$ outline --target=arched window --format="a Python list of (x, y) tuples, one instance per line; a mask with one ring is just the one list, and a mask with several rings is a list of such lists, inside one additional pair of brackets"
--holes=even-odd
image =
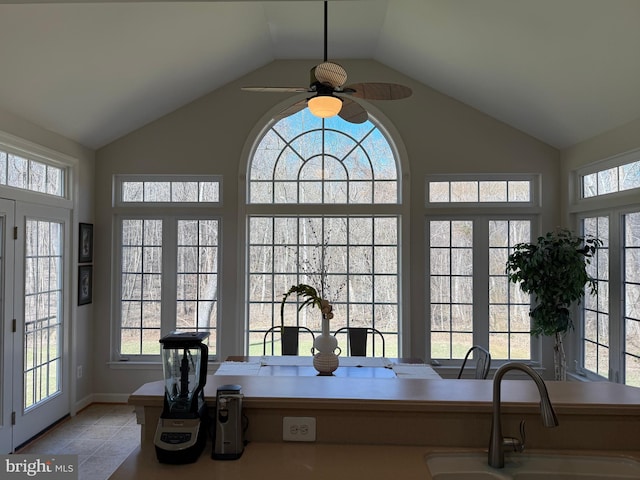
[[(333, 304), (335, 316), (331, 324), (332, 332), (343, 326), (373, 326), (386, 335), (387, 357), (398, 353), (400, 314), (400, 273), (401, 177), (395, 151), (386, 135), (371, 121), (355, 125), (336, 117), (324, 120), (313, 116), (306, 109), (275, 122), (258, 141), (249, 160), (247, 176), (247, 341), (248, 354), (261, 354), (264, 331), (281, 322), (280, 308), (283, 295), (292, 285), (304, 283), (314, 286)], [(284, 325), (303, 325), (320, 332), (320, 312), (309, 307), (297, 311), (296, 299), (288, 299), (284, 311)], [(311, 345), (300, 344), (300, 354), (309, 354)]]

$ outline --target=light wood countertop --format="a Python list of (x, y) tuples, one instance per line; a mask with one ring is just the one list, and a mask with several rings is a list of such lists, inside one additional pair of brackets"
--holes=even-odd
[[(245, 407), (276, 408), (281, 409), (296, 408), (332, 409), (339, 405), (340, 409), (411, 411), (467, 411), (471, 408), (480, 411), (490, 412), (493, 393), (493, 380), (485, 380), (386, 378), (370, 379), (331, 377), (276, 377), (208, 375), (205, 390), (205, 399), (215, 405), (217, 386), (228, 384), (241, 384)], [(564, 382), (546, 381), (552, 403), (558, 413), (613, 415), (640, 415), (640, 389), (607, 382)], [(501, 384), (503, 411), (536, 410), (540, 399), (535, 385), (532, 381), (504, 379)], [(162, 406), (164, 391), (163, 381), (146, 383), (130, 396), (128, 403), (139, 406)]]
[(196, 463), (185, 465), (168, 465), (158, 463), (153, 448), (141, 449), (134, 452), (109, 479), (112, 480), (129, 480), (133, 479), (174, 480), (178, 478), (210, 478), (220, 480), (249, 480), (253, 479), (270, 480), (296, 479), (313, 480), (351, 480), (365, 478), (369, 480), (385, 479), (424, 480), (428, 471), (424, 462), (425, 447), (417, 447), (339, 445), (286, 443), (249, 443), (240, 459), (229, 461), (219, 461), (210, 459), (211, 447), (210, 443)]
[[(212, 416), (218, 385), (240, 384), (244, 395), (243, 410), (249, 422), (245, 438), (252, 444), (282, 444), (284, 416), (314, 417), (316, 421), (316, 445), (364, 445), (375, 446), (486, 448), (492, 420), (493, 381), (444, 379), (312, 377), (209, 375), (205, 389), (205, 398)], [(560, 424), (556, 429), (546, 429), (540, 420), (538, 391), (533, 381), (508, 379), (501, 384), (503, 433), (507, 436), (516, 434), (523, 419), (527, 424), (527, 444), (530, 449), (563, 449), (617, 451), (629, 450), (640, 451), (640, 389), (606, 382), (545, 382)], [(130, 396), (129, 403), (136, 406), (143, 445), (153, 445), (153, 438), (163, 405), (163, 381), (145, 384)]]
[[(110, 480), (129, 480), (136, 479), (173, 480), (177, 478), (210, 478), (218, 480), (281, 480), (286, 479), (299, 480), (352, 480), (356, 479), (379, 480), (431, 480), (425, 460), (426, 455), (437, 452), (465, 451), (486, 452), (482, 450), (432, 448), (421, 446), (357, 445), (283, 443), (249, 443), (240, 459), (231, 461), (219, 461), (210, 459), (211, 447), (210, 442), (196, 463), (184, 465), (168, 465), (158, 463), (153, 448), (137, 449), (110, 478)], [(638, 452), (618, 452), (614, 456), (638, 457)], [(594, 455), (603, 452), (586, 452)], [(569, 451), (564, 453), (577, 453)]]

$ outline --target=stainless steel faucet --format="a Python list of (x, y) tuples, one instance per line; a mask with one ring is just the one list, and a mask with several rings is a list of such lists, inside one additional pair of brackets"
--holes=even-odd
[(488, 455), (488, 464), (493, 467), (498, 468), (504, 468), (504, 448), (505, 444), (512, 446), (516, 450), (520, 451), (524, 450), (524, 422), (521, 423), (520, 429), (521, 439), (510, 438), (506, 439), (502, 436), (501, 417), (501, 383), (502, 379), (507, 372), (513, 370), (519, 370), (525, 373), (533, 380), (537, 387), (540, 395), (540, 404), (541, 414), (544, 426), (549, 427), (556, 427), (558, 423), (555, 413), (551, 404), (546, 386), (540, 375), (533, 370), (529, 365), (513, 362), (504, 364), (496, 371), (493, 382), (492, 424)]

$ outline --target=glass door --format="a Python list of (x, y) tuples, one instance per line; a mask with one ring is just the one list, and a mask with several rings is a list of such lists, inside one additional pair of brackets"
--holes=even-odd
[(23, 204), (17, 204), (16, 221), (18, 228), (16, 245), (15, 298), (16, 333), (13, 346), (15, 362), (19, 364), (14, 366), (14, 401), (15, 423), (13, 437), (14, 445), (18, 446), (69, 413), (68, 373), (68, 335), (67, 320), (69, 313), (67, 286), (69, 275), (68, 258), (69, 212), (63, 209)]
[(0, 454), (8, 453), (13, 451), (13, 428), (12, 424), (13, 398), (13, 392), (12, 385), (14, 368), (13, 353), (13, 344), (15, 335), (13, 331), (13, 294), (14, 242), (12, 238), (14, 223), (14, 211), (15, 205), (13, 201), (0, 199), (0, 323), (1, 327), (0, 334), (0, 344), (1, 348), (0, 359)]

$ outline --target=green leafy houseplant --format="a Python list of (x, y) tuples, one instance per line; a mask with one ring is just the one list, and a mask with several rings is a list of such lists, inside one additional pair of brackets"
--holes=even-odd
[(590, 294), (597, 294), (597, 281), (587, 272), (587, 266), (598, 248), (602, 243), (599, 239), (591, 237), (580, 237), (565, 228), (539, 237), (535, 243), (522, 243), (515, 245), (513, 252), (509, 255), (506, 265), (506, 272), (510, 281), (519, 284), (522, 291), (534, 296), (535, 306), (529, 313), (533, 321), (531, 333), (536, 336), (554, 336), (554, 367), (556, 380), (566, 380), (566, 362), (562, 340), (564, 335), (574, 327), (571, 318), (571, 305), (581, 301), (588, 287)]

